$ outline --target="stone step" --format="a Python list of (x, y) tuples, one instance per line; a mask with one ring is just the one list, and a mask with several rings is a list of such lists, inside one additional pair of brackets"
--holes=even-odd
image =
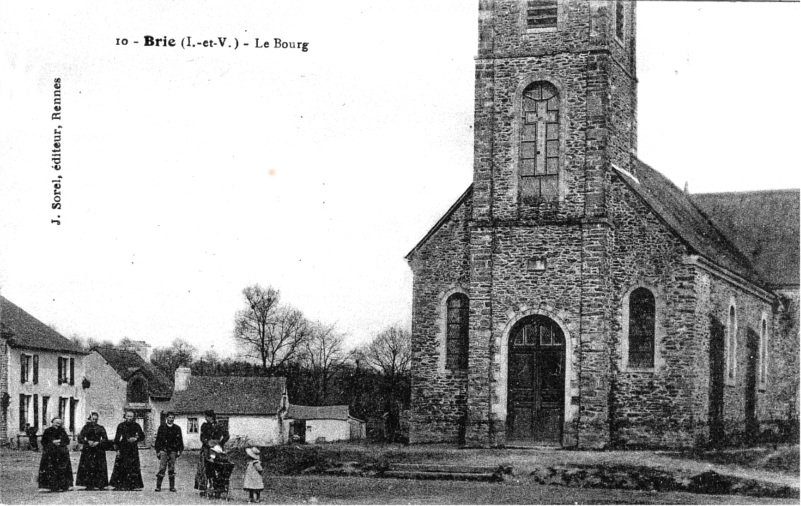
[(423, 480), (438, 480), (471, 481), (483, 481), (490, 482), (503, 481), (503, 475), (496, 473), (482, 473), (460, 472), (436, 472), (416, 470), (396, 470), (390, 469), (380, 474), (384, 478), (410, 479)]
[(493, 473), (508, 474), (511, 472), (511, 468), (507, 466), (478, 466), (454, 465), (430, 463), (426, 464), (403, 464), (395, 463), (390, 466), (390, 470), (403, 471), (413, 471), (437, 473), (452, 473), (495, 474)]

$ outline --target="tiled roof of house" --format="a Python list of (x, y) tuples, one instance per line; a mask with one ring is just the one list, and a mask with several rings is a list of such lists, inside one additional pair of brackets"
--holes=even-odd
[(635, 178), (623, 171), (617, 170), (629, 187), (644, 200), (660, 219), (696, 252), (716, 264), (744, 278), (761, 285), (766, 284), (754, 268), (749, 258), (738, 249), (733, 241), (717, 228), (710, 218), (700, 211), (688, 194), (677, 187), (667, 178), (643, 162), (639, 161)]
[(10, 346), (17, 348), (24, 348), (63, 352), (74, 354), (86, 354), (81, 348), (4, 297), (0, 295), (0, 319), (3, 336), (7, 338)]
[(783, 190), (695, 194), (691, 195), (693, 201), (706, 216), (746, 255), (750, 257), (753, 266), (762, 278), (774, 287), (799, 286), (799, 225), (801, 221), (799, 209), (800, 193), (798, 189)]
[(172, 384), (166, 376), (154, 366), (143, 359), (140, 355), (133, 351), (114, 348), (102, 347), (95, 347), (91, 350), (98, 353), (120, 376), (124, 381), (128, 381), (133, 375), (139, 372), (146, 378), (148, 386), (148, 392), (151, 397), (170, 398), (172, 394)]
[(290, 405), (285, 418), (304, 420), (317, 420), (321, 419), (348, 420), (349, 416), (349, 405), (318, 406), (310, 406)]
[(219, 415), (274, 415), (281, 409), (282, 397), (286, 389), (286, 379), (282, 377), (266, 377), (190, 376), (188, 386), (185, 390), (173, 393), (171, 410), (177, 413), (202, 413), (206, 410), (212, 409)]

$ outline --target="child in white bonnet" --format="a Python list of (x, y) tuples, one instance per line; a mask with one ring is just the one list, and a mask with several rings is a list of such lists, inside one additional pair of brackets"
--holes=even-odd
[(263, 477), (262, 478), (263, 468), (260, 461), (260, 450), (256, 447), (246, 448), (246, 453), (250, 459), (247, 465), (244, 476), (244, 483), (243, 487), (249, 494), (249, 502), (260, 502), (260, 496), (261, 492), (264, 488)]

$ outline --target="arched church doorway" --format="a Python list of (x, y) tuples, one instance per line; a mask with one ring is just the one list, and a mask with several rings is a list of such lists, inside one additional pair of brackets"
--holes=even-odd
[(564, 417), (565, 362), (565, 340), (564, 333), (557, 323), (545, 316), (535, 315), (524, 318), (513, 327), (509, 335), (508, 354), (507, 427), (507, 441), (546, 444), (560, 444)]

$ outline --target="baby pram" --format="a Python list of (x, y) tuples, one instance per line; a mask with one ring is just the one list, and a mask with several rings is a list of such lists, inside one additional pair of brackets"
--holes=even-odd
[(206, 458), (204, 462), (206, 481), (206, 485), (205, 494), (207, 498), (223, 498), (228, 499), (230, 486), (230, 477), (235, 466), (232, 462), (225, 460), (219, 460)]

